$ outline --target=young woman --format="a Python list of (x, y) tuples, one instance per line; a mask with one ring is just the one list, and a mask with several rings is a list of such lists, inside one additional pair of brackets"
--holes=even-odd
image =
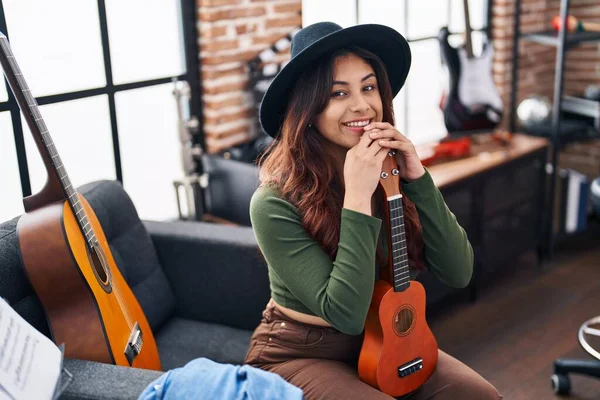
[[(454, 287), (464, 287), (470, 281), (473, 263), (473, 251), (465, 233), (449, 210), (427, 171), (422, 165), (411, 142), (394, 128), (392, 101), (407, 77), (411, 59), (409, 47), (404, 38), (394, 30), (380, 25), (361, 25), (344, 29), (333, 23), (318, 23), (303, 29), (293, 37), (290, 61), (272, 82), (261, 104), (260, 119), (264, 130), (275, 139), (260, 163), (260, 186), (252, 198), (250, 212), (253, 230), (268, 265), (272, 298), (263, 313), (263, 319), (253, 334), (245, 362), (249, 364), (278, 374), (303, 390), (306, 399), (388, 399), (392, 398), (359, 380), (357, 362), (363, 339), (362, 334), (379, 266), (387, 265), (387, 226), (383, 222), (385, 200), (378, 186), (383, 159), (395, 149), (400, 172), (409, 262), (412, 280), (422, 268), (427, 268), (444, 283)], [(403, 397), (413, 399), (501, 399), (494, 387), (471, 369), (440, 350), (436, 370), (421, 388)]]

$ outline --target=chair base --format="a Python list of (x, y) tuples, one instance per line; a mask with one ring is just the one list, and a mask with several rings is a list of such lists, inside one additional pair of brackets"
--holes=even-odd
[(551, 382), (554, 393), (560, 395), (569, 395), (571, 388), (569, 377), (569, 373), (575, 373), (600, 378), (600, 361), (595, 360), (556, 359), (554, 363), (554, 368), (555, 372), (551, 378)]

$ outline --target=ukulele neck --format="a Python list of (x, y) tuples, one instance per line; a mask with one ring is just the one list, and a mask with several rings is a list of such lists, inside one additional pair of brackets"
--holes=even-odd
[(398, 194), (387, 198), (390, 232), (390, 249), (393, 286), (395, 292), (401, 292), (407, 289), (410, 285), (410, 276), (405, 228), (403, 208), (402, 195)]

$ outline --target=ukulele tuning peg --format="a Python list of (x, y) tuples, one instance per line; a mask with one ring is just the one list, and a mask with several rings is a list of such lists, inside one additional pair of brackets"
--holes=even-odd
[(388, 173), (384, 171), (382, 173), (381, 171), (380, 177), (384, 179), (388, 177)]
[(392, 150), (388, 152), (388, 154), (390, 157), (396, 154), (396, 150)]
[(393, 170), (392, 168), (392, 175), (397, 176), (399, 174), (399, 170), (394, 168)]

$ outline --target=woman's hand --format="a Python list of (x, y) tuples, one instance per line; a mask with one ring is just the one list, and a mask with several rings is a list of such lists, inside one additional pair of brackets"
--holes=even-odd
[(380, 177), (383, 162), (388, 153), (388, 149), (380, 145), (377, 140), (373, 141), (366, 132), (354, 147), (347, 151), (344, 166), (344, 180), (345, 190), (344, 207), (356, 211), (371, 215), (371, 198), (377, 187)]
[(380, 146), (390, 149), (395, 149), (397, 161), (399, 168), (399, 176), (403, 179), (409, 181), (413, 181), (421, 177), (425, 174), (425, 170), (417, 154), (413, 143), (390, 124), (386, 122), (373, 122), (364, 128), (366, 133), (372, 140), (376, 140)]

